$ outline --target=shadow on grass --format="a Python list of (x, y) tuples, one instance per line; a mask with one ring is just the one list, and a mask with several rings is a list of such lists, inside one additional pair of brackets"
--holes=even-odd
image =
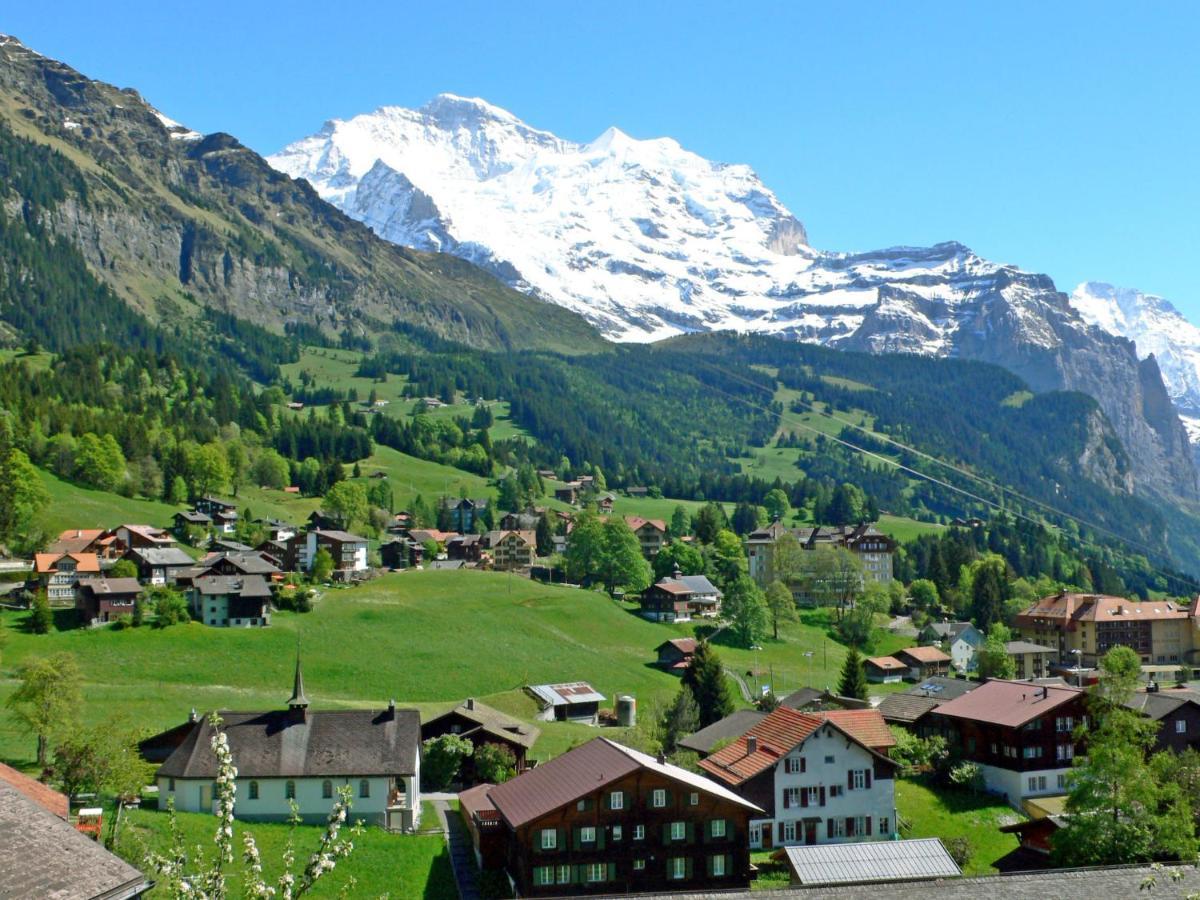
[(426, 900), (458, 900), (458, 892), (448, 848), (444, 846), (442, 850), (434, 859), (421, 896)]

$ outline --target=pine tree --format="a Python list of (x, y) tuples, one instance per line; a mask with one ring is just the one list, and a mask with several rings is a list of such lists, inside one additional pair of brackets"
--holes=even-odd
[(701, 727), (697, 702), (691, 689), (687, 684), (683, 684), (670, 705), (664, 710), (660, 725), (661, 742), (664, 752), (674, 753), (679, 740), (695, 732)]
[(32, 611), (30, 617), (30, 627), (34, 634), (46, 634), (51, 631), (53, 624), (53, 615), (46, 592), (39, 590), (35, 596), (31, 607)]
[(840, 677), (838, 691), (841, 696), (864, 700), (868, 700), (868, 687), (862, 658), (857, 648), (851, 647), (846, 657)]
[(708, 642), (701, 642), (697, 647), (690, 665), (684, 672), (683, 682), (692, 692), (699, 710), (700, 727), (706, 727), (730, 714), (734, 707), (722, 665), (715, 651)]

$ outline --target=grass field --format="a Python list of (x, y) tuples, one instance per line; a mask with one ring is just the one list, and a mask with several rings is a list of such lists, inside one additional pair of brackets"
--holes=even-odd
[(67, 482), (43, 470), (39, 472), (52, 501), (39, 516), (39, 523), (49, 534), (56, 536), (63, 530), (71, 528), (106, 528), (121, 524), (147, 524), (168, 527), (177, 508), (161, 502), (127, 498), (113, 493), (87, 488)]
[(994, 862), (1018, 847), (1017, 836), (998, 832), (999, 827), (1025, 818), (994, 797), (962, 791), (944, 790), (934, 791), (922, 781), (913, 779), (898, 779), (896, 785), (897, 809), (902, 821), (911, 825), (901, 833), (904, 838), (939, 837), (945, 842), (958, 837), (966, 837), (972, 846), (972, 856), (963, 869), (965, 875), (989, 874), (996, 871)]
[[(352, 855), (319, 881), (309, 897), (334, 897), (354, 879), (351, 897), (422, 898), (426, 900), (454, 900), (458, 896), (446, 846), (440, 835), (396, 835), (372, 827), (351, 838), (355, 847)], [(297, 826), (294, 831), (286, 825), (253, 823), (247, 826), (237, 823), (234, 830), (235, 862), (229, 867), (231, 896), (240, 896), (243, 867), (241, 858), (242, 834), (250, 830), (258, 844), (267, 881), (272, 884), (282, 871), (282, 854), (290, 836), (294, 841), (297, 863), (293, 870), (301, 872), (323, 829), (319, 826)], [(170, 847), (169, 820), (167, 813), (149, 809), (132, 811), (122, 829), (118, 852), (132, 863), (140, 865), (148, 850), (165, 853)], [(211, 853), (215, 817), (209, 815), (180, 813), (177, 817), (189, 854), (199, 845)], [(162, 890), (154, 890), (148, 897), (166, 896)]]

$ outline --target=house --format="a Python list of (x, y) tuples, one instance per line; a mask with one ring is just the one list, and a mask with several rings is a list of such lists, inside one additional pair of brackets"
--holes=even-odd
[(210, 553), (197, 563), (198, 567), (202, 568), (211, 574), (234, 576), (260, 576), (270, 580), (282, 575), (281, 569), (266, 555), (257, 551), (250, 550), (246, 552), (233, 552), (227, 551)]
[(94, 552), (81, 552), (79, 553), (35, 553), (33, 575), (39, 589), (45, 592), (50, 603), (64, 604), (75, 601), (75, 584), (81, 577), (98, 576), (100, 572), (100, 561)]
[(112, 533), (99, 529), (69, 529), (61, 532), (57, 539), (46, 547), (45, 552), (58, 555), (74, 553), (94, 553), (101, 562), (118, 558), (125, 549)]
[[(819, 526), (791, 531), (804, 550), (813, 550), (819, 547), (842, 547), (855, 554), (862, 565), (864, 579), (887, 585), (893, 580), (893, 558), (898, 545), (891, 537), (879, 531), (873, 522), (852, 526)], [(777, 520), (767, 527), (751, 532), (746, 541), (749, 575), (764, 586), (774, 579), (773, 562), (773, 550), (775, 543), (790, 530)]]
[(79, 579), (76, 586), (76, 606), (81, 623), (86, 626), (106, 623), (121, 615), (132, 615), (137, 600), (142, 594), (142, 585), (134, 578), (115, 578), (111, 579), (90, 577)]
[(222, 627), (264, 627), (270, 624), (271, 589), (266, 579), (259, 575), (230, 575), (204, 574), (192, 579), (188, 594), (189, 604), (194, 618), (209, 626)]
[(751, 709), (740, 709), (680, 740), (677, 745), (704, 757), (742, 736), (767, 716), (767, 712)]
[[(349, 818), (396, 831), (411, 831), (420, 823), (420, 724), (417, 710), (397, 709), (393, 702), (383, 709), (310, 711), (298, 659), (293, 690), (286, 709), (260, 712), (219, 712), (221, 730), (226, 734), (234, 763), (238, 770), (235, 815), (241, 820), (279, 822), (289, 820), (293, 800), (304, 823), (324, 823), (338, 798), (337, 788), (350, 787), (353, 805)], [(162, 804), (173, 799), (176, 809), (187, 812), (215, 812), (214, 781), (218, 773), (217, 760), (210, 747), (215, 727), (209, 718), (199, 718), (155, 774)]]
[(421, 565), (424, 552), (424, 548), (422, 544), (407, 537), (397, 537), (381, 544), (380, 549), (381, 564), (385, 568), (397, 570)]
[[(421, 742), (446, 734), (455, 734), (471, 742), (475, 749), (491, 744), (507, 748), (513, 755), (517, 774), (527, 769), (527, 755), (541, 733), (538, 728), (502, 713), (472, 698), (468, 698), (447, 712), (424, 722), (421, 727)], [(476, 780), (471, 756), (464, 760), (459, 779), (465, 784), (473, 784)]]
[(1001, 833), (1015, 834), (1020, 842), (1018, 848), (993, 863), (1000, 872), (1016, 871), (1027, 871), (1054, 868), (1052, 857), (1054, 836), (1066, 823), (1066, 817), (1062, 815), (1049, 815), (1021, 821), (1002, 826), (998, 829)]
[(827, 697), (833, 696), (824, 691), (808, 687), (802, 687), (780, 699), (780, 704), (795, 710), (803, 711), (814, 710), (824, 708)]
[(942, 622), (928, 623), (918, 636), (919, 643), (923, 645), (936, 645), (949, 654), (952, 666), (959, 672), (970, 672), (977, 668), (976, 652), (984, 642), (984, 635), (970, 622)]
[(546, 512), (545, 508), (530, 506), (525, 511), (505, 513), (498, 524), (500, 530), (509, 531), (535, 531)]
[(507, 571), (527, 568), (531, 566), (536, 555), (536, 534), (532, 531), (491, 531), (485, 537), (486, 548), (490, 552), (494, 569)]
[(846, 842), (850, 840), (889, 840), (897, 830), (894, 784), (896, 765), (886, 754), (896, 742), (882, 718), (875, 710), (840, 710), (806, 713), (779, 706), (740, 737), (698, 762), (706, 774), (764, 811), (750, 821), (749, 840), (751, 848)]
[(1168, 600), (1134, 600), (1106, 595), (1062, 592), (1043, 598), (1015, 618), (1015, 629), (1021, 639), (1054, 648), (1057, 662), (1094, 667), (1107, 650), (1117, 646), (1128, 646), (1138, 653), (1144, 666), (1192, 662), (1197, 625), (1198, 596), (1190, 605)]
[(478, 563), (482, 558), (485, 543), (484, 536), (476, 534), (459, 534), (449, 539), (446, 543), (445, 547), (447, 558), (467, 562)]
[(341, 517), (335, 516), (322, 510), (315, 510), (309, 514), (306, 520), (309, 530), (329, 529), (334, 530), (340, 529), (344, 523)]
[(138, 870), (104, 848), (103, 844), (83, 834), (68, 822), (67, 797), (5, 766), (0, 766), (0, 831), (3, 835), (4, 860), (0, 867), (0, 898), (61, 898), (65, 900), (124, 900), (144, 896), (153, 886)]
[(572, 505), (576, 505), (578, 501), (581, 485), (577, 480), (571, 482), (567, 482), (554, 489), (554, 498), (562, 502)]
[(691, 621), (691, 608), (690, 601), (693, 595), (693, 591), (680, 581), (670, 578), (665, 578), (645, 589), (640, 598), (640, 615), (651, 621), (664, 622)]
[(690, 666), (698, 642), (693, 638), (676, 638), (665, 641), (656, 647), (657, 659), (657, 666), (679, 674)]
[(120, 541), (127, 550), (154, 549), (170, 548), (175, 546), (175, 540), (169, 533), (162, 529), (147, 525), (132, 525), (127, 524), (118, 526), (109, 533)]
[(526, 691), (539, 703), (539, 712), (537, 718), (544, 721), (570, 721), (597, 726), (599, 720), (599, 703), (605, 701), (605, 696), (597, 692), (588, 684), (584, 682), (527, 686)]
[(951, 657), (937, 648), (929, 646), (918, 646), (897, 650), (892, 656), (910, 668), (907, 677), (914, 681), (918, 681), (930, 677), (947, 675), (951, 661)]
[(1050, 673), (1050, 665), (1056, 655), (1056, 649), (1022, 640), (1006, 641), (1005, 646), (1006, 654), (1014, 660), (1015, 666), (1015, 679), (1020, 680), (1049, 677)]
[(660, 551), (666, 542), (667, 526), (662, 519), (648, 519), (637, 516), (626, 516), (625, 521), (638, 539), (643, 556), (648, 560), (652, 560)]
[(199, 498), (194, 504), (194, 509), (198, 512), (204, 513), (214, 517), (219, 514), (236, 514), (237, 506), (232, 502), (208, 495)]
[(1066, 777), (1079, 746), (1074, 737), (1075, 726), (1086, 721), (1086, 694), (1080, 689), (997, 679), (991, 679), (966, 694), (940, 705), (928, 715), (931, 730), (944, 736), (953, 751), (980, 765), (987, 789), (1002, 796), (1016, 808), (1028, 797), (1062, 793), (1066, 786)]
[(598, 511), (602, 514), (610, 514), (614, 511), (615, 495), (608, 493), (604, 493), (597, 498), (596, 503)]
[(925, 679), (904, 691), (887, 695), (877, 708), (887, 722), (911, 728), (923, 737), (925, 730), (926, 716), (940, 705), (965, 694), (978, 687), (979, 682), (938, 676)]
[(186, 536), (189, 528), (197, 528), (206, 530), (213, 527), (213, 518), (206, 513), (197, 511), (179, 511), (173, 515), (173, 526), (176, 534), (182, 538)]
[(937, 837), (883, 842), (856, 842), (821, 848), (804, 846), (788, 847), (776, 852), (771, 858), (787, 861), (792, 886), (809, 888), (883, 884), (894, 882), (912, 882), (962, 877), (961, 870)]
[(717, 891), (748, 887), (752, 876), (747, 842), (748, 820), (761, 812), (755, 806), (723, 786), (681, 768), (603, 738), (597, 738), (500, 785), (482, 785), (459, 795), (463, 817), (478, 861), (485, 870), (503, 870), (519, 897)]
[(1126, 705), (1159, 724), (1153, 751), (1168, 750), (1182, 752), (1188, 749), (1200, 749), (1200, 693), (1185, 689), (1164, 691), (1150, 690), (1135, 692)]
[(195, 561), (182, 549), (173, 547), (147, 547), (129, 550), (123, 557), (133, 562), (137, 566), (139, 579), (146, 584), (157, 586), (174, 584), (178, 573), (195, 565)]
[(879, 683), (893, 683), (901, 681), (910, 672), (910, 667), (893, 656), (885, 656), (864, 659), (864, 670), (869, 681)]
[(350, 573), (366, 571), (368, 567), (368, 542), (366, 538), (340, 530), (315, 529), (295, 537), (289, 543), (289, 548), (295, 545), (298, 551), (296, 565), (291, 568), (310, 571), (318, 551), (324, 549), (328, 551), (333, 560), (334, 571), (344, 576)]
[(463, 533), (473, 532), (480, 518), (489, 505), (487, 499), (447, 499), (442, 502), (448, 513), (451, 530)]
[(268, 540), (279, 542), (281, 543), (285, 542), (298, 533), (297, 527), (293, 524), (276, 519), (257, 519), (255, 524), (261, 525), (266, 530), (267, 534)]

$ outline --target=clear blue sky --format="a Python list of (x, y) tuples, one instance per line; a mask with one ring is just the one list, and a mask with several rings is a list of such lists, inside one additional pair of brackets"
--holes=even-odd
[(637, 137), (671, 136), (704, 157), (751, 164), (806, 226), (815, 247), (851, 250), (959, 239), (987, 257), (1051, 274), (1062, 289), (1088, 277), (1160, 293), (1200, 320), (1200, 3), (923, 2), (919, 3), (597, 3), (525, 2), (398, 3), (128, 2), (57, 2), (9, 4), (0, 17), (0, 29), (92, 76), (138, 89), (162, 111), (200, 131), (228, 131), (263, 153), (316, 130), (323, 122), (388, 104), (418, 106), (440, 91), (483, 97), (535, 125), (575, 140), (590, 140), (612, 124)]

